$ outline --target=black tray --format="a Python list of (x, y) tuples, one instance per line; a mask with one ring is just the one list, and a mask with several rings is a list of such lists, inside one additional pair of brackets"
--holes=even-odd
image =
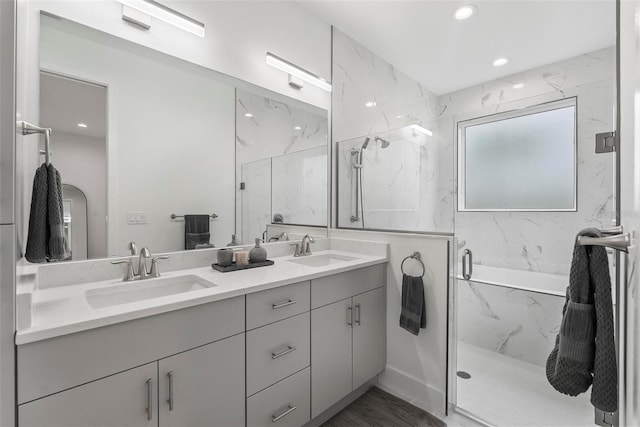
[(250, 263), (245, 266), (239, 266), (234, 262), (230, 265), (225, 267), (221, 266), (217, 263), (212, 264), (212, 269), (222, 272), (228, 272), (241, 270), (260, 267), (269, 266), (274, 264), (274, 261), (270, 260), (265, 260), (264, 262)]

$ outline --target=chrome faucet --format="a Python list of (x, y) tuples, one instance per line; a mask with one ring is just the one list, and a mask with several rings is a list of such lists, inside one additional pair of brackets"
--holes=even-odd
[(315, 243), (315, 241), (313, 237), (308, 234), (302, 238), (300, 245), (300, 256), (304, 256), (312, 254), (310, 246), (311, 243)]
[(137, 247), (134, 241), (132, 241), (128, 243), (127, 249), (130, 250), (130, 254), (133, 256), (138, 255), (137, 251)]
[(151, 257), (151, 253), (147, 247), (143, 247), (140, 251), (140, 253), (138, 263), (138, 278), (142, 280), (142, 279), (146, 279), (149, 273), (147, 270), (146, 265), (146, 259)]

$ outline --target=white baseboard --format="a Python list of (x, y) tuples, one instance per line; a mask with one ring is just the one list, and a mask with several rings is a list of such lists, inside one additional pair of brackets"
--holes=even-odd
[(388, 365), (385, 370), (378, 376), (378, 387), (420, 408), (441, 419), (445, 417), (446, 407), (446, 399), (445, 392), (428, 385), (409, 375)]

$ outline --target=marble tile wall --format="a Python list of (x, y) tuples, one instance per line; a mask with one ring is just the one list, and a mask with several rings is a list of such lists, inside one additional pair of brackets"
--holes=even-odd
[[(327, 112), (292, 100), (288, 102), (259, 95), (238, 89), (236, 93), (236, 183), (247, 181), (247, 190), (236, 189), (236, 234), (243, 243), (252, 243), (254, 238), (262, 236), (274, 213), (283, 211), (283, 203), (292, 203), (285, 219), (295, 224), (327, 225), (327, 165), (328, 121)], [(304, 163), (292, 163), (287, 167), (282, 166), (286, 158), (298, 158), (297, 153), (308, 150), (324, 151), (324, 167), (320, 167), (321, 158), (313, 155), (314, 161), (306, 160), (309, 169), (303, 171), (301, 167)], [(282, 184), (281, 175), (276, 171), (273, 183), (280, 185), (274, 193), (271, 187), (271, 159), (277, 159), (278, 170), (287, 170), (297, 175), (290, 175), (287, 185)]]
[[(417, 231), (453, 232), (453, 205), (450, 201), (453, 193), (453, 159), (450, 144), (435, 129), (437, 125), (438, 97), (425, 87), (408, 77), (368, 49), (339, 30), (334, 28), (333, 37), (333, 59), (332, 138), (337, 147), (341, 171), (337, 173), (348, 177), (345, 158), (349, 154), (340, 147), (360, 146), (368, 135), (372, 142), (365, 156), (365, 179), (372, 183), (365, 191), (365, 228)], [(386, 138), (412, 124), (419, 124), (433, 132), (433, 136), (427, 137), (425, 142), (411, 149), (419, 152), (418, 157), (400, 158), (411, 151), (398, 150), (395, 156), (382, 157), (382, 151), (372, 143), (375, 135)], [(352, 223), (349, 219), (352, 214), (354, 200), (351, 180), (338, 178), (338, 227), (362, 228), (361, 222)], [(413, 173), (418, 175), (424, 186), (416, 187), (411, 191), (397, 191), (397, 186), (408, 185), (408, 180), (399, 179), (399, 174), (404, 174), (406, 178)], [(380, 168), (375, 174), (367, 169), (368, 161)], [(409, 167), (410, 161), (415, 161), (414, 168)]]
[(325, 145), (272, 158), (272, 208), (273, 214), (280, 213), (283, 217), (285, 223), (292, 224), (317, 225), (318, 226), (327, 225), (327, 192), (328, 188), (327, 175), (327, 149)]
[(459, 280), (457, 291), (457, 340), (540, 366), (545, 366), (546, 360), (553, 347), (560, 326), (564, 297), (484, 284), (476, 282)]
[[(490, 114), (524, 107), (567, 97), (577, 97), (578, 130), (577, 135), (577, 193), (578, 208), (576, 212), (455, 212), (455, 233), (458, 239), (458, 249), (468, 248), (473, 251), (474, 263), (494, 266), (564, 275), (568, 274), (575, 234), (581, 229), (590, 226), (604, 228), (611, 226), (613, 217), (614, 153), (595, 154), (595, 133), (611, 131), (614, 127), (614, 49), (610, 48), (595, 52), (450, 94), (441, 97), (441, 129), (449, 134), (449, 139), (454, 140), (456, 122)], [(514, 83), (525, 83), (522, 89), (513, 89)]]

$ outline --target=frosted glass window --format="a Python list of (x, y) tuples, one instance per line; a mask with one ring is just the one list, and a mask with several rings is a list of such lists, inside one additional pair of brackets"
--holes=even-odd
[(508, 113), (503, 113), (459, 123), (459, 171), (460, 175), (459, 210), (474, 210), (487, 211), (500, 210), (529, 211), (533, 210), (556, 211), (572, 211), (576, 209), (576, 98), (569, 99)]

